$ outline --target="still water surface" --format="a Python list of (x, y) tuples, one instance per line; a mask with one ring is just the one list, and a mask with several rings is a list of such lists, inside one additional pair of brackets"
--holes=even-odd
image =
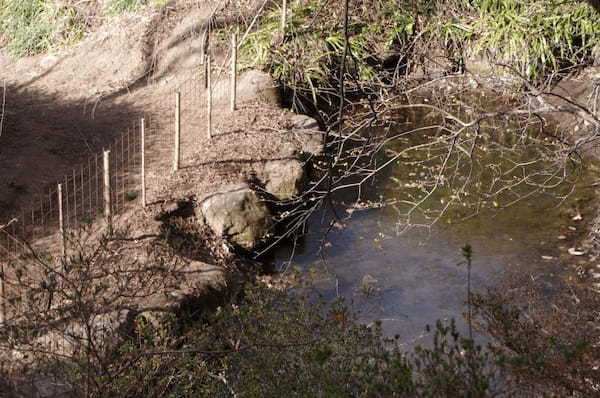
[[(329, 220), (316, 213), (308, 228), (309, 232), (295, 249), (290, 262), (290, 247), (280, 249), (275, 256), (275, 266), (288, 272), (294, 268), (304, 275), (313, 275), (317, 291), (327, 300), (343, 295), (365, 324), (381, 319), (384, 333), (389, 336), (398, 335), (406, 347), (427, 343), (426, 325), (434, 325), (437, 320), (456, 319), (460, 331), (467, 332), (463, 318), (466, 308), (467, 268), (462, 264), (461, 249), (467, 242), (472, 246), (474, 253), (472, 276), (472, 285), (476, 291), (483, 291), (486, 287), (496, 285), (508, 271), (525, 273), (549, 260), (541, 258), (558, 244), (557, 236), (570, 225), (578, 225), (565, 216), (565, 209), (577, 209), (579, 198), (585, 194), (583, 189), (576, 189), (567, 200), (561, 203), (552, 195), (540, 193), (502, 210), (489, 207), (475, 216), (459, 222), (442, 219), (428, 230), (419, 229), (397, 234), (398, 214), (390, 207), (356, 211), (344, 206), (355, 197), (355, 191), (342, 194), (336, 202), (337, 211), (346, 218), (327, 235), (322, 246), (323, 235)], [(406, 178), (407, 168), (399, 164), (370, 188), (371, 195), (391, 200), (399, 195), (397, 185), (389, 184), (389, 176), (396, 176), (396, 181)], [(478, 335), (478, 341), (486, 341), (485, 337)], [(586, 185), (583, 177), (578, 185)]]

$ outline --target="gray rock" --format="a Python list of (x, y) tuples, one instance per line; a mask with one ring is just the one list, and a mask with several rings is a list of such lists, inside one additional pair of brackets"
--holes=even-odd
[(320, 128), (317, 120), (309, 116), (300, 114), (295, 114), (297, 115), (292, 116), (290, 120), (294, 129), (310, 129), (319, 130)]
[(198, 200), (200, 205), (196, 210), (197, 216), (204, 219), (205, 223), (218, 235), (223, 236), (232, 242), (246, 249), (253, 249), (260, 240), (266, 236), (272, 224), (272, 216), (268, 208), (258, 195), (246, 184), (235, 184), (222, 187), (216, 192), (206, 195)]
[(467, 57), (465, 60), (465, 69), (469, 72), (475, 74), (482, 75), (497, 74), (507, 72), (501, 68), (494, 65), (492, 61), (488, 58), (484, 56), (480, 55), (481, 56)]
[(295, 159), (289, 160), (280, 160), (270, 161), (265, 164), (263, 180), (265, 184), (266, 191), (281, 200), (288, 200), (300, 195), (304, 186), (306, 180), (306, 176), (303, 162)]
[(323, 136), (318, 123), (315, 119), (306, 115), (302, 115), (298, 114), (291, 117), (290, 121), (292, 126), (292, 130), (300, 143), (302, 152), (312, 155), (321, 155), (324, 149)]
[[(278, 87), (269, 74), (256, 70), (250, 70), (239, 76), (237, 84), (237, 99), (238, 103), (260, 100), (268, 103), (272, 103), (277, 105), (281, 103), (280, 92)], [(213, 101), (218, 102), (229, 101), (230, 91), (230, 83), (227, 78), (216, 83), (213, 92)]]
[(371, 275), (369, 274), (365, 274), (361, 280), (360, 284), (360, 288), (363, 294), (368, 295), (375, 292), (377, 289), (378, 280)]
[(162, 205), (162, 212), (165, 213), (171, 213), (176, 211), (179, 210), (179, 204), (177, 201), (171, 200), (166, 202)]

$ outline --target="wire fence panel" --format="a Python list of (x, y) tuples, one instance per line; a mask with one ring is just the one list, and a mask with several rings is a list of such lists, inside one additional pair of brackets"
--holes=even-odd
[[(39, 298), (50, 274), (57, 272), (65, 265), (63, 255), (73, 255), (75, 250), (69, 251), (70, 238), (83, 228), (102, 230), (105, 220), (103, 151), (91, 156), (46, 189), (39, 197), (27, 202), (33, 205), (14, 213), (13, 217), (0, 224), (0, 330), (26, 320), (28, 308), (35, 308), (31, 301)], [(212, 102), (209, 107), (205, 72), (198, 73), (172, 90), (180, 93), (180, 168), (190, 167), (198, 160), (195, 151), (198, 146), (207, 146), (210, 139), (208, 119), (212, 119), (212, 135), (225, 134), (235, 116), (230, 110), (230, 58), (232, 42), (228, 48), (220, 48), (219, 52), (227, 55), (210, 66)], [(113, 217), (124, 214), (142, 203), (142, 152), (141, 119), (131, 121), (131, 127), (122, 131), (104, 149), (110, 151), (109, 163), (110, 187), (110, 209)], [(153, 104), (153, 114), (144, 116), (145, 163), (150, 166), (145, 170), (148, 202), (159, 200), (165, 187), (163, 179), (171, 176), (175, 151), (175, 95), (162, 97)], [(64, 337), (58, 340), (49, 336), (31, 337), (31, 329), (25, 328), (21, 341), (35, 340), (47, 354), (71, 355), (74, 348), (84, 340), (71, 325), (55, 331)], [(49, 297), (48, 308), (59, 308), (67, 304), (54, 301)], [(213, 110), (209, 116), (209, 108)]]

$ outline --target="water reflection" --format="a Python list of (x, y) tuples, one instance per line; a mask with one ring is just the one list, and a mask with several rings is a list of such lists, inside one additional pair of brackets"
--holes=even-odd
[[(516, 271), (525, 273), (545, 261), (549, 248), (556, 245), (556, 238), (565, 225), (564, 209), (576, 207), (582, 193), (581, 188), (570, 191), (571, 187), (565, 187), (570, 194), (565, 201), (558, 201), (556, 192), (540, 192), (505, 209), (496, 208), (496, 203), (489, 200), (489, 206), (479, 207), (476, 214), (460, 221), (461, 215), (474, 213), (458, 201), (448, 213), (429, 229), (414, 229), (398, 235), (398, 209), (392, 206), (367, 210), (356, 210), (345, 206), (344, 198), (355, 198), (355, 192), (347, 192), (338, 196), (336, 204), (338, 212), (348, 217), (331, 230), (322, 245), (323, 236), (329, 222), (318, 214), (312, 219), (308, 234), (296, 249), (291, 264), (287, 264), (291, 249), (282, 248), (276, 255), (275, 260), (278, 269), (297, 269), (305, 275), (312, 275), (317, 290), (327, 300), (343, 295), (360, 314), (360, 319), (367, 324), (380, 319), (386, 336), (399, 335), (406, 346), (426, 343), (425, 325), (434, 325), (437, 319), (448, 320), (455, 317), (459, 331), (467, 332), (467, 328), (462, 315), (466, 310), (467, 269), (462, 263), (461, 250), (465, 243), (470, 243), (474, 251), (472, 285), (478, 292), (498, 282), (508, 272)], [(398, 182), (406, 183), (411, 174), (419, 178), (419, 173), (400, 162), (367, 191), (367, 196), (382, 197), (384, 201), (399, 198), (405, 193), (398, 189)], [(442, 191), (430, 200), (442, 201), (452, 191)], [(579, 186), (586, 184), (586, 177), (579, 179)], [(485, 341), (485, 336), (477, 335), (478, 341)]]

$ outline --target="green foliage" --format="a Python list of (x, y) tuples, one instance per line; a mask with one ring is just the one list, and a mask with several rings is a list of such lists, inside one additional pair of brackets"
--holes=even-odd
[(82, 37), (85, 27), (74, 8), (58, 4), (54, 1), (40, 0), (8, 0), (0, 3), (0, 34), (8, 43), (8, 50), (15, 55), (25, 55), (43, 52), (58, 47), (74, 43)]
[[(484, 54), (494, 61), (507, 65), (523, 76), (534, 81), (572, 66), (591, 63), (600, 43), (600, 15), (583, 2), (576, 3), (557, 0), (453, 0), (442, 3), (428, 0), (412, 2), (398, 2), (393, 0), (359, 1), (350, 2), (349, 41), (350, 56), (347, 60), (347, 80), (354, 89), (389, 79), (390, 68), (395, 68), (394, 77), (401, 71), (405, 73), (439, 55), (450, 61), (450, 70), (462, 71), (467, 57)], [(242, 44), (243, 59), (247, 66), (265, 68), (297, 94), (316, 103), (318, 98), (327, 98), (337, 86), (337, 74), (344, 47), (342, 20), (343, 0), (309, 0), (292, 3), (284, 36), (279, 29), (280, 8), (274, 8), (261, 17), (258, 27)]]
[[(332, 81), (332, 71), (335, 71), (344, 48), (344, 40), (340, 27), (342, 8), (341, 1), (312, 0), (295, 4), (290, 12), (290, 16), (283, 38), (279, 31), (280, 9), (270, 10), (262, 19), (260, 27), (242, 43), (242, 61), (247, 66), (268, 69), (274, 77), (316, 102), (322, 90), (326, 91), (335, 85)], [(357, 75), (361, 82), (366, 83), (377, 78), (376, 61), (376, 53), (384, 52), (406, 41), (415, 32), (415, 19), (407, 5), (391, 0), (370, 1), (362, 0), (352, 4), (354, 16), (360, 12), (360, 18), (352, 18), (349, 27), (351, 34), (349, 47), (353, 60), (348, 67), (348, 71)]]
[(496, 59), (512, 66), (527, 78), (536, 78), (545, 73), (552, 73), (563, 67), (589, 62), (592, 52), (600, 43), (600, 15), (583, 2), (577, 3), (558, 0), (477, 0), (472, 2), (479, 16), (470, 23), (477, 37), (475, 51), (481, 53), (487, 53)]
[[(11, 53), (17, 56), (37, 54), (74, 44), (82, 38), (88, 28), (86, 18), (80, 14), (80, 9), (77, 3), (71, 5), (70, 1), (60, 2), (49, 0), (6, 0), (0, 3), (0, 35)], [(149, 4), (165, 3), (165, 0), (108, 0), (105, 4), (104, 13), (113, 16), (126, 12), (138, 10)]]
[(495, 375), (491, 371), (489, 354), (457, 333), (454, 324), (444, 325), (440, 322), (434, 335), (434, 347), (418, 349), (410, 356), (400, 350), (395, 339), (383, 338), (379, 322), (372, 328), (359, 324), (342, 301), (314, 304), (303, 297), (291, 296), (259, 286), (248, 286), (241, 302), (222, 306), (204, 322), (197, 322), (168, 337), (147, 324), (137, 329), (138, 336), (121, 350), (113, 375), (120, 375), (109, 379), (98, 379), (103, 396), (151, 397), (155, 396), (182, 397), (202, 396), (221, 397), (280, 397), (284, 396), (297, 397), (319, 396), (334, 397), (427, 397), (488, 396)]

